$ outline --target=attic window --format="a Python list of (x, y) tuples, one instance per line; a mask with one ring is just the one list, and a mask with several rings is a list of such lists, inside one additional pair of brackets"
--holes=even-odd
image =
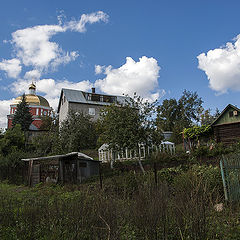
[(92, 96), (93, 95), (89, 94), (88, 93), (87, 100), (91, 100), (90, 101), (92, 100)]
[(229, 113), (229, 117), (233, 117), (233, 111), (230, 111)]

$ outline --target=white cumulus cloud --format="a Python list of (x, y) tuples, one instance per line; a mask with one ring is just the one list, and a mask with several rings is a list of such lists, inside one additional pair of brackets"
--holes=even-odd
[(144, 56), (140, 58), (139, 57), (139, 61), (135, 61), (130, 57), (126, 57), (126, 63), (120, 67), (115, 69), (112, 66), (102, 67), (98, 65), (95, 68), (95, 73), (101, 73), (104, 67), (104, 74), (107, 76), (103, 79), (100, 79), (95, 82), (95, 86), (105, 93), (109, 94), (118, 95), (127, 94), (131, 96), (136, 92), (137, 94), (146, 99), (153, 101), (159, 98), (164, 94), (164, 90), (160, 90), (158, 86), (158, 82), (160, 67), (156, 59)]
[(23, 29), (18, 30), (12, 33), (12, 40), (9, 42), (13, 45), (15, 58), (11, 60), (3, 60), (0, 64), (0, 70), (6, 71), (10, 77), (17, 78), (19, 73), (21, 72), (21, 68), (20, 63), (28, 67), (32, 67), (40, 72), (50, 70), (48, 69), (55, 70), (57, 69), (55, 68), (61, 64), (66, 64), (70, 62), (75, 60), (79, 55), (77, 51), (70, 51), (72, 52), (65, 51), (60, 47), (58, 43), (50, 40), (54, 35), (68, 31), (86, 32), (86, 23), (91, 24), (96, 23), (101, 21), (106, 23), (108, 20), (108, 15), (101, 11), (96, 12), (88, 14), (82, 14), (79, 21), (75, 20), (63, 23), (62, 19), (62, 15), (58, 17), (59, 23), (55, 25), (40, 25)]
[(10, 105), (14, 99), (10, 99), (12, 100), (0, 100), (0, 128), (6, 128), (7, 126), (7, 116), (10, 112)]
[(49, 68), (50, 61), (61, 59), (65, 54), (58, 44), (49, 40), (54, 35), (60, 32), (64, 32), (66, 30), (62, 26), (56, 25), (43, 25), (41, 26), (35, 26), (35, 27), (18, 30), (12, 34), (12, 42), (15, 48), (16, 54), (18, 58), (22, 61), (25, 66), (32, 66), (36, 68), (44, 69), (45, 68)]
[(35, 69), (30, 71), (29, 71), (25, 73), (24, 78), (27, 79), (32, 80), (36, 80), (40, 78), (41, 74), (41, 72)]
[(214, 49), (209, 51), (205, 54), (206, 53), (202, 53), (197, 57), (199, 62), (198, 68), (204, 71), (208, 78), (210, 88), (220, 93), (225, 93), (229, 90), (235, 90), (240, 91), (240, 34), (235, 38), (233, 43), (229, 42), (223, 47)]
[(95, 74), (100, 74), (104, 71), (105, 67), (106, 66), (96, 65), (95, 66)]
[(108, 22), (108, 20), (109, 16), (105, 13), (101, 11), (99, 11), (94, 13), (88, 14), (82, 14), (80, 19), (79, 21), (73, 20), (69, 22), (68, 21), (65, 25), (66, 28), (71, 30), (74, 31), (81, 32), (85, 32), (86, 30), (86, 25), (87, 23), (91, 24), (102, 21), (104, 22)]
[(1, 63), (0, 61), (0, 70), (2, 70), (6, 72), (7, 72), (8, 77), (13, 78), (17, 78), (20, 73), (22, 69), (21, 65), (20, 60), (19, 60), (15, 58), (8, 60), (3, 59)]

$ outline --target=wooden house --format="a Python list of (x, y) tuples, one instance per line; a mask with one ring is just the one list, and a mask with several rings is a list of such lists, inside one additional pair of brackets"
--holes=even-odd
[(236, 142), (240, 141), (240, 109), (230, 104), (221, 112), (221, 113), (218, 117), (211, 125), (213, 129), (214, 135), (214, 137), (217, 143), (221, 142), (225, 144), (232, 144)]
[(93, 160), (92, 158), (82, 153), (77, 152), (74, 152), (63, 155), (57, 155), (53, 156), (23, 159), (21, 160), (28, 163), (28, 185), (33, 186), (41, 182), (47, 182), (60, 183), (64, 184), (67, 183), (71, 183), (75, 184), (80, 183), (87, 178), (99, 174), (100, 164), (102, 162)]

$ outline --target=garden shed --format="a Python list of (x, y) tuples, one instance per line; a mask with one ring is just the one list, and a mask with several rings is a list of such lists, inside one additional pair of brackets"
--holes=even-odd
[(75, 184), (80, 183), (87, 178), (99, 174), (100, 161), (95, 161), (90, 157), (82, 153), (78, 152), (74, 152), (62, 155), (57, 155), (45, 157), (32, 158), (26, 159), (21, 159), (28, 164), (28, 185), (33, 186), (41, 182), (63, 183), (63, 184), (67, 183), (71, 183)]
[(231, 144), (240, 140), (240, 109), (235, 106), (229, 104), (221, 113), (218, 117), (211, 125), (213, 129), (214, 135), (214, 137), (217, 143), (222, 142), (225, 144)]

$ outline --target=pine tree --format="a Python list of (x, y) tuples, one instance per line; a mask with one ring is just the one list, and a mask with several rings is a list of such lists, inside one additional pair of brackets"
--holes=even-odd
[(22, 101), (18, 104), (13, 118), (12, 124), (13, 128), (16, 124), (20, 124), (23, 131), (28, 131), (31, 124), (33, 122), (32, 115), (30, 112), (30, 110), (26, 101), (26, 98), (24, 93), (22, 96)]

